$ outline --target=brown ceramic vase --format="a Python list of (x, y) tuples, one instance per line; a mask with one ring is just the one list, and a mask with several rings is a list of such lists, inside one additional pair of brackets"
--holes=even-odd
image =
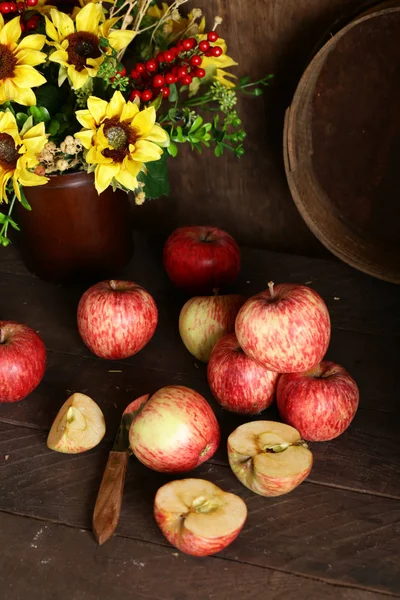
[(42, 279), (58, 282), (81, 280), (93, 280), (104, 277), (116, 277), (119, 270), (128, 263), (133, 253), (132, 218), (130, 201), (128, 195), (118, 190), (114, 193), (110, 187), (99, 196), (95, 190), (93, 174), (80, 172), (64, 175), (52, 176), (46, 185), (23, 189), (32, 208), (29, 212), (19, 205), (17, 209), (17, 219), (21, 229), (19, 236), (22, 256), (27, 268)]

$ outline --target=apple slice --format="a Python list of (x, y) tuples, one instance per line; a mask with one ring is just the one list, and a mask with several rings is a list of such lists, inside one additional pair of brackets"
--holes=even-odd
[(49, 449), (68, 454), (84, 452), (93, 448), (100, 443), (104, 436), (106, 431), (104, 415), (98, 405), (89, 397), (80, 393), (73, 393), (61, 407), (51, 427), (47, 440), (47, 445)]
[(196, 556), (206, 556), (217, 553), (226, 547), (237, 537), (243, 526), (247, 517), (247, 507), (243, 500), (235, 494), (225, 492), (211, 482), (201, 479), (190, 478), (170, 482), (159, 489), (155, 497), (154, 506), (154, 515), (157, 523), (167, 540), (175, 547), (185, 553)]
[(254, 492), (264, 496), (277, 496), (285, 494), (291, 491), (301, 483), (309, 474), (312, 468), (313, 458), (312, 454), (296, 429), (282, 423), (270, 421), (256, 421), (240, 425), (228, 438), (228, 458), (232, 470), (242, 484)]

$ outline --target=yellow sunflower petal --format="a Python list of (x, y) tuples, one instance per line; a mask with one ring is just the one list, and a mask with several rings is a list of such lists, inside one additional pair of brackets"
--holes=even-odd
[(11, 132), (18, 132), (18, 127), (14, 116), (8, 108), (6, 111), (0, 113), (0, 132), (5, 132), (14, 137)]
[(151, 130), (155, 124), (156, 116), (155, 107), (151, 106), (139, 112), (132, 120), (131, 125), (135, 130), (138, 137), (145, 137)]
[(100, 35), (103, 37), (108, 38), (109, 33), (111, 29), (120, 19), (120, 17), (115, 17), (104, 21), (101, 25), (99, 29)]
[(9, 46), (16, 43), (20, 37), (22, 32), (20, 22), (20, 17), (18, 16), (13, 19), (4, 25), (0, 32), (0, 43)]
[(2, 103), (2, 95), (8, 96), (6, 100), (14, 100), (20, 104), (26, 106), (31, 106), (36, 105), (36, 97), (34, 93), (31, 89), (27, 88), (21, 88), (13, 84), (12, 80), (6, 80), (3, 84), (0, 88), (0, 103)]
[(21, 192), (19, 182), (19, 178), (17, 173), (15, 172), (14, 171), (13, 178), (13, 188), (14, 192), (17, 197), (20, 202), (21, 200)]
[(84, 86), (89, 77), (89, 76), (85, 68), (81, 71), (76, 70), (74, 65), (69, 65), (67, 70), (69, 79), (71, 80), (73, 88), (76, 90)]
[(116, 175), (115, 178), (117, 181), (128, 189), (132, 191), (138, 186), (137, 178), (130, 173), (129, 171), (121, 169)]
[(131, 156), (132, 160), (147, 163), (145, 162), (155, 161), (159, 160), (162, 154), (162, 151), (160, 147), (153, 143), (145, 140), (138, 140), (135, 145), (135, 149)]
[(45, 123), (39, 123), (28, 130), (24, 135), (22, 139), (22, 145), (26, 148), (27, 152), (36, 155), (40, 153), (43, 149), (47, 142), (47, 136), (45, 132)]
[(22, 49), (24, 50), (19, 50), (15, 53), (15, 57), (18, 65), (25, 65), (36, 66), (45, 62), (46, 58), (46, 54), (42, 52), (34, 50), (28, 49)]
[(123, 162), (123, 168), (127, 170), (135, 177), (137, 177), (137, 176), (142, 169), (143, 165), (139, 162), (134, 162), (129, 154), (128, 156), (126, 156)]
[(125, 106), (126, 102), (121, 92), (117, 90), (114, 93), (107, 107), (106, 112), (106, 116), (109, 118), (116, 117), (120, 117), (124, 106)]
[(32, 186), (42, 185), (48, 182), (48, 178), (41, 176), (27, 170), (28, 169), (22, 168), (24, 169), (17, 169), (15, 174), (18, 178), (19, 183), (23, 186), (31, 187)]
[(2, 169), (4, 168), (0, 167), (0, 203), (3, 201), (7, 201), (7, 198), (6, 189), (9, 179), (12, 177), (13, 171)]
[(31, 66), (27, 65), (15, 65), (14, 72), (13, 81), (15, 85), (21, 88), (27, 88), (40, 86), (46, 83), (46, 78)]
[(56, 9), (51, 9), (50, 13), (52, 21), (59, 33), (59, 39), (63, 39), (75, 32), (74, 24), (71, 18), (66, 14)]
[(132, 41), (136, 37), (136, 32), (129, 30), (114, 30), (109, 33), (108, 39), (110, 44), (114, 50), (119, 51), (125, 49)]
[(78, 110), (74, 113), (79, 123), (84, 127), (88, 129), (95, 129), (96, 125), (95, 121), (89, 110), (84, 109), (82, 110)]
[(76, 17), (76, 25), (77, 31), (85, 31), (97, 35), (99, 26), (99, 22), (102, 16), (102, 9), (100, 4), (96, 4), (90, 3), (80, 10)]
[(97, 165), (95, 172), (95, 187), (99, 195), (111, 184), (112, 179), (116, 176), (120, 169), (120, 164), (110, 164), (108, 165)]
[(88, 99), (87, 104), (88, 108), (96, 123), (98, 126), (102, 120), (106, 115), (107, 106), (107, 102), (101, 99), (91, 95)]
[(146, 140), (157, 143), (163, 147), (169, 146), (169, 136), (167, 132), (159, 125), (155, 124), (148, 134), (146, 136)]
[(56, 50), (49, 55), (49, 59), (50, 61), (58, 63), (66, 67), (70, 66), (69, 65), (68, 60), (68, 53), (64, 50)]
[(83, 131), (75, 133), (75, 137), (81, 141), (84, 148), (86, 149), (90, 149), (92, 145), (93, 135), (94, 137), (94, 132), (90, 130), (85, 130), (87, 131)]
[(139, 110), (138, 105), (132, 102), (128, 101), (123, 108), (121, 113), (120, 120), (123, 121), (127, 121), (131, 122), (136, 115), (138, 114)]
[(32, 34), (28, 35), (19, 42), (18, 46), (18, 50), (32, 50), (41, 51), (46, 41), (46, 36), (41, 34)]
[(51, 20), (46, 16), (45, 17), (45, 28), (47, 37), (56, 42), (57, 42), (61, 41), (62, 37), (58, 32)]

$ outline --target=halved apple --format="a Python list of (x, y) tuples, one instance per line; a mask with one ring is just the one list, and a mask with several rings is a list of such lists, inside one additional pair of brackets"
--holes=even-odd
[(80, 393), (73, 393), (61, 407), (51, 427), (47, 440), (47, 445), (49, 449), (64, 453), (80, 453), (91, 449), (100, 443), (104, 436), (106, 431), (104, 415), (98, 405), (89, 397)]
[(270, 421), (256, 421), (240, 425), (228, 438), (228, 458), (232, 470), (242, 484), (254, 492), (264, 496), (277, 496), (285, 494), (291, 491), (301, 483), (309, 474), (312, 468), (313, 458), (312, 454), (296, 429), (282, 423)]
[(154, 513), (156, 521), (167, 540), (174, 546), (185, 553), (196, 556), (207, 556), (220, 551), (226, 547), (237, 537), (245, 522), (247, 515), (247, 507), (243, 500), (234, 494), (225, 492), (211, 482), (200, 479), (189, 478), (170, 482), (159, 489), (155, 497), (154, 506)]

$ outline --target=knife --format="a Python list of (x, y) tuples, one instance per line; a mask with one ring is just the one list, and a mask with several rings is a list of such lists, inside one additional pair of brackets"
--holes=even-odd
[(130, 426), (135, 417), (149, 398), (149, 395), (145, 395), (130, 403), (126, 408), (123, 413), (118, 431), (114, 443), (113, 447), (109, 455), (97, 497), (94, 509), (92, 525), (94, 534), (97, 541), (100, 546), (111, 537), (117, 526), (119, 519), (121, 509), (123, 492), (129, 457), (131, 453), (129, 445), (129, 432)]

